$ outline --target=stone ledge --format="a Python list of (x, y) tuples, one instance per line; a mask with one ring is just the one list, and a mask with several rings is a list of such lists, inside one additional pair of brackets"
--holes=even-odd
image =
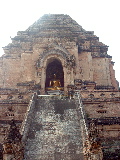
[(90, 122), (94, 121), (96, 125), (103, 125), (101, 124), (107, 125), (120, 124), (120, 117), (106, 117), (102, 118), (88, 118), (89, 123), (92, 123)]

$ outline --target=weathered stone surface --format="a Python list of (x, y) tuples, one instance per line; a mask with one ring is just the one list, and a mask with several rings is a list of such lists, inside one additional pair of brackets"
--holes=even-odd
[[(44, 87), (42, 81), (46, 81), (42, 75), (45, 70), (40, 67), (46, 67), (45, 63), (42, 62), (47, 60), (45, 58), (49, 59), (51, 54), (58, 55), (58, 56), (53, 58), (61, 59), (59, 60), (62, 61), (62, 65), (67, 64), (67, 59), (68, 55), (75, 56), (75, 64), (73, 71), (71, 70), (70, 78), (68, 82), (65, 86), (70, 83), (75, 79), (80, 79), (94, 81), (99, 85), (113, 85), (117, 90), (117, 84), (114, 76), (114, 72), (113, 67), (111, 64), (111, 58), (107, 54), (107, 46), (100, 42), (96, 36), (91, 32), (86, 31), (76, 22), (68, 15), (49, 15), (45, 15), (28, 28), (27, 30), (22, 32), (18, 32), (18, 35), (12, 39), (12, 43), (4, 48), (6, 54), (1, 58), (1, 65), (0, 76), (1, 74), (0, 86), (9, 87), (15, 87), (20, 88), (17, 84), (30, 82), (32, 81), (36, 84), (40, 84), (43, 89)], [(40, 63), (38, 68), (36, 71), (35, 65), (38, 59)], [(62, 69), (69, 74), (69, 67)], [(72, 72), (74, 72), (74, 76), (72, 76)], [(26, 74), (28, 76), (23, 76)]]
[(14, 120), (11, 120), (10, 125), (10, 129), (9, 127), (8, 133), (6, 137), (5, 142), (3, 144), (3, 159), (6, 160), (12, 159), (15, 160), (17, 159), (22, 160), (23, 158), (23, 151), (24, 151), (21, 139), (22, 139), (22, 135), (20, 134), (19, 130), (16, 125)]
[(50, 98), (45, 97), (47, 98), (42, 99), (38, 99), (36, 104), (35, 104), (33, 112), (35, 118), (31, 120), (31, 122), (30, 126), (28, 130), (28, 135), (25, 144), (26, 144), (25, 149), (25, 159), (38, 160), (50, 160), (48, 159), (55, 160), (59, 160), (63, 159), (70, 160), (76, 160), (83, 159), (83, 149), (82, 130), (80, 130), (80, 125), (77, 110), (76, 104), (75, 100), (65, 99), (65, 100)]
[[(15, 119), (19, 127), (24, 125), (27, 113), (29, 112), (30, 101), (34, 92), (42, 95), (49, 94), (46, 90), (46, 88), (53, 73), (56, 72), (62, 83), (62, 87), (64, 88), (64, 95), (69, 97), (70, 99), (74, 98), (74, 94), (76, 90), (80, 90), (83, 104), (86, 115), (86, 117), (89, 121), (93, 120), (95, 121), (99, 131), (99, 136), (106, 143), (106, 147), (102, 142), (103, 148), (104, 156), (109, 155), (109, 150), (110, 146), (107, 139), (114, 139), (116, 145), (119, 140), (118, 140), (120, 128), (119, 122), (120, 114), (120, 94), (118, 84), (115, 78), (115, 72), (113, 69), (114, 62), (112, 61), (112, 57), (107, 54), (108, 46), (99, 41), (99, 37), (95, 36), (93, 31), (87, 31), (84, 29), (68, 15), (58, 14), (49, 14), (42, 17), (32, 25), (26, 31), (19, 31), (16, 36), (12, 38), (12, 42), (3, 48), (5, 53), (0, 59), (0, 132), (0, 144), (2, 145), (4, 141), (4, 138), (8, 130), (9, 126), (8, 124), (10, 120)], [(70, 100), (70, 104), (66, 106), (64, 101), (54, 100), (53, 106), (47, 110), (54, 110), (54, 113), (48, 113), (55, 118), (55, 115), (58, 115), (55, 126), (51, 124), (55, 127), (65, 127), (72, 118), (72, 111), (75, 115), (74, 101)], [(43, 132), (44, 128), (42, 120), (40, 122), (34, 121), (33, 125), (30, 130), (29, 135), (33, 144), (37, 134)], [(54, 154), (49, 155), (49, 159), (59, 159), (58, 156), (62, 159), (70, 159), (69, 155), (63, 158), (60, 152), (61, 148), (57, 147)], [(39, 106), (39, 102), (36, 103), (34, 112), (45, 116), (45, 112), (40, 112), (46, 110), (43, 106)], [(118, 153), (118, 151), (113, 144), (111, 156)], [(73, 143), (69, 142), (68, 149), (72, 146), (77, 150)], [(44, 154), (40, 154), (45, 160), (48, 156), (46, 152), (46, 158)], [(71, 114), (71, 116), (66, 115), (68, 110)], [(34, 115), (31, 114), (30, 118), (34, 119)], [(70, 153), (75, 152), (70, 149)], [(80, 156), (79, 155), (76, 155), (76, 159)], [(74, 134), (78, 131), (76, 130)], [(59, 119), (60, 125), (58, 122)], [(57, 67), (53, 66), (57, 65)], [(71, 125), (73, 125), (71, 121)], [(117, 148), (119, 148), (118, 144)]]

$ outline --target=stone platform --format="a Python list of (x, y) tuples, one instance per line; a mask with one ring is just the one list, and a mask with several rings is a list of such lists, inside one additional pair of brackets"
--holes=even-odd
[(64, 91), (58, 90), (53, 90), (49, 91), (46, 91), (48, 95), (64, 95)]

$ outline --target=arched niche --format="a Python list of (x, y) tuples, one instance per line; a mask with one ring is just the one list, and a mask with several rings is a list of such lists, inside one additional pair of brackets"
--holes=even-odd
[(58, 64), (61, 64), (63, 72), (63, 80), (61, 80), (62, 85), (64, 88), (65, 93), (67, 90), (67, 85), (71, 82), (69, 82), (71, 78), (70, 79), (70, 75), (67, 74), (67, 57), (71, 54), (68, 54), (65, 52), (57, 50), (51, 50), (53, 51), (49, 51), (45, 54), (42, 54), (42, 56), (40, 56), (38, 63), (39, 65), (37, 67), (40, 72), (41, 77), (40, 80), (41, 90), (41, 94), (45, 94), (45, 88), (48, 84), (49, 83), (48, 81), (50, 80), (48, 80), (46, 72), (49, 67), (48, 65), (53, 62), (53, 65), (55, 61), (53, 60), (57, 60)]
[(48, 60), (46, 68), (46, 77), (45, 84), (45, 88), (49, 87), (49, 83), (52, 78), (53, 80), (54, 74), (56, 74), (56, 78), (60, 80), (61, 84), (61, 87), (64, 87), (64, 73), (61, 61), (59, 59), (55, 58), (52, 58)]

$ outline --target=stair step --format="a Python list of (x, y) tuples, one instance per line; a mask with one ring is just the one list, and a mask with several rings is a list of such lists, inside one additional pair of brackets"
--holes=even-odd
[(82, 136), (81, 129), (78, 119), (77, 107), (75, 107), (79, 104), (77, 104), (75, 99), (71, 99), (48, 98), (47, 96), (43, 98), (38, 98), (35, 102), (35, 106), (33, 110), (34, 117), (31, 121), (30, 127), (28, 133), (25, 149), (25, 160), (77, 160), (83, 160), (83, 140)]

